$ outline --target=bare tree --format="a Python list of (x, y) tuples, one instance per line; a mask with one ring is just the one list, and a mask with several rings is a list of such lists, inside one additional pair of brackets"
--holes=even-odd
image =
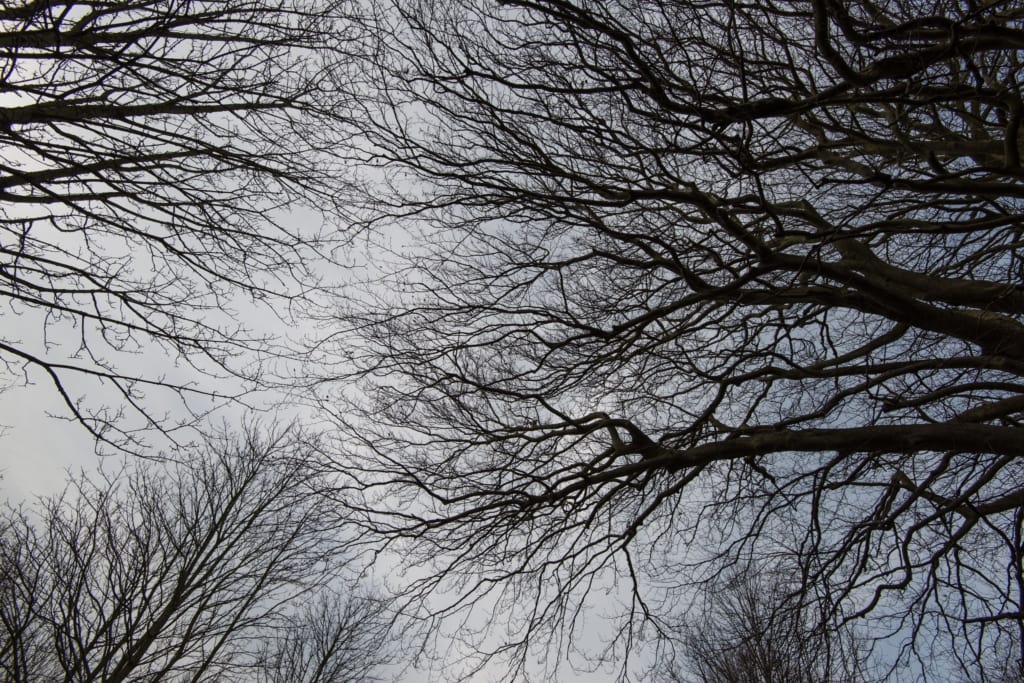
[(390, 663), (387, 656), (398, 657), (397, 653), (386, 644), (388, 622), (382, 615), (387, 606), (381, 600), (370, 597), (354, 599), (350, 596), (323, 595), (291, 619), (274, 630), (261, 655), (258, 682), (263, 683), (342, 683), (379, 680), (374, 674), (374, 666)]
[(1022, 273), (1021, 8), (1007, 2), (906, 2), (615, 0), (396, 3), (379, 18), (381, 45), (365, 68), (379, 81), (381, 106), (364, 124), (393, 189), (371, 206), (370, 223), (402, 222), (420, 235), (376, 289), (340, 313), (341, 347), (334, 377), (360, 379), (366, 398), (343, 402), (352, 384), (323, 400), (367, 458), (349, 472), (365, 487), (377, 527), (413, 541), (406, 556), (434, 568), (412, 590), (460, 590), (460, 598), (436, 611), (460, 619), (501, 599), (520, 607), (495, 635), (520, 670), (533, 643), (570, 655), (581, 601), (623, 578), (633, 591), (618, 610), (618, 635), (604, 656), (616, 662), (673, 608), (732, 561), (796, 552), (802, 586), (820, 586), (820, 613), (859, 618), (890, 644), (894, 667), (973, 670), (996, 641), (1024, 649), (1024, 428), (1024, 277)]
[[(0, 679), (12, 683), (35, 681), (185, 681), (282, 680), (279, 669), (290, 676), (300, 663), (264, 657), (266, 650), (307, 654), (319, 673), (287, 680), (318, 682), (367, 681), (389, 651), (381, 642), (389, 622), (382, 602), (361, 594), (353, 582), (341, 583), (346, 541), (332, 508), (321, 494), (325, 483), (306, 465), (312, 445), (293, 432), (212, 441), (205, 458), (164, 469), (141, 463), (99, 483), (80, 478), (60, 497), (29, 511), (6, 511), (0, 541)], [(348, 588), (343, 596), (330, 591)]]
[(823, 630), (820, 618), (807, 616), (800, 586), (791, 584), (785, 576), (774, 572), (752, 573), (736, 572), (708, 596), (706, 606), (697, 616), (686, 620), (679, 634), (676, 659), (667, 666), (655, 664), (656, 680), (677, 683), (841, 683), (872, 681), (869, 671), (869, 643), (863, 640), (847, 625)]
[[(344, 68), (342, 50), (352, 23), (344, 16), (351, 3), (332, 0), (181, 0), (79, 1), (17, 0), (0, 6), (0, 294), (5, 323), (0, 338), (0, 360), (12, 376), (52, 382), (71, 414), (102, 440), (139, 449), (133, 427), (174, 426), (145, 396), (163, 386), (186, 397), (231, 398), (258, 382), (266, 358), (287, 354), (264, 332), (248, 330), (231, 317), (232, 308), (256, 303), (283, 317), (318, 284), (325, 240), (319, 225), (324, 215), (336, 215), (343, 203), (337, 152), (346, 133), (345, 104), (331, 84)], [(133, 360), (130, 354), (154, 349), (219, 380), (199, 384), (186, 372), (174, 377)], [(313, 211), (287, 221), (285, 212), (302, 207)], [(109, 401), (96, 400), (103, 386)]]

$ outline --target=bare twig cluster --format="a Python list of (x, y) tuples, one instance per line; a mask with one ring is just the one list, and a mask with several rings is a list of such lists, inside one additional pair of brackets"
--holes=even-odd
[[(100, 440), (130, 450), (143, 450), (135, 428), (170, 428), (188, 418), (188, 396), (227, 401), (260, 384), (266, 359), (288, 354), (271, 336), (231, 317), (234, 307), (258, 304), (263, 315), (285, 316), (318, 285), (327, 238), (309, 217), (337, 213), (344, 205), (336, 151), (345, 134), (346, 105), (332, 84), (345, 68), (341, 50), (354, 24), (344, 13), (351, 5), (337, 2), (151, 0), (66, 2), (24, 0), (0, 6), (0, 304), (6, 322), (0, 336), (0, 362), (16, 380), (53, 383), (67, 408), (65, 414), (81, 422)], [(135, 361), (131, 354), (155, 352), (199, 371), (152, 370), (152, 360)], [(304, 219), (280, 220), (299, 205), (317, 210)], [(163, 415), (176, 400), (161, 388), (178, 395), (187, 408)], [(158, 408), (152, 395), (164, 393)], [(196, 380), (210, 374), (219, 381)]]

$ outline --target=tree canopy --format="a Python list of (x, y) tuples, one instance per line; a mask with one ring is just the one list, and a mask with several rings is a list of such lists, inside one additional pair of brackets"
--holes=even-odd
[[(266, 502), (286, 518), (341, 494), (346, 518), (399, 549), (411, 572), (403, 615), (469, 642), (471, 671), (501, 656), (514, 676), (613, 663), (625, 679), (636, 646), (678, 637), (676, 618), (731, 578), (768, 566), (793, 567), (787, 589), (801, 628), (862, 626), (900, 675), (984, 679), (994, 667), (1012, 678), (1024, 662), (1024, 301), (1021, 57), (1024, 9), (1010, 0), (767, 0), (427, 0), (372, 3), (284, 0), (23, 0), (0, 9), (0, 296), (5, 304), (0, 357), (9, 373), (49, 377), (70, 412), (100, 441), (137, 453), (148, 452), (133, 423), (170, 432), (181, 418), (152, 404), (149, 387), (218, 400), (260, 385), (269, 359), (308, 360), (307, 399), (334, 422), (336, 463), (311, 494)], [(306, 349), (288, 348), (232, 319), (232, 308), (255, 304), (285, 318), (307, 308), (327, 269), (324, 235), (282, 215), (296, 206), (337, 219), (337, 236), (362, 231), (371, 247), (361, 266), (367, 286), (349, 285), (331, 308), (316, 308), (324, 332)], [(266, 679), (292, 676), (334, 632), (329, 601), (289, 615), (290, 630), (246, 660), (280, 665)], [(68, 526), (98, 544), (97, 563), (66, 560), (107, 601), (106, 575), (136, 583), (113, 549), (147, 540), (130, 513), (122, 526)], [(28, 521), (9, 518), (3, 539), (8, 566), (46, 568), (41, 576), (62, 578), (59, 551), (23, 565), (18, 554), (40, 546)], [(130, 354), (155, 349), (207, 376), (204, 385), (130, 362)], [(64, 672), (105, 671), (135, 646), (123, 646), (63, 663)], [(137, 490), (201, 507), (222, 491), (161, 485)], [(51, 529), (106, 509), (87, 486), (75, 498), (94, 508), (52, 507)], [(611, 636), (587, 651), (579, 632), (597, 602)], [(286, 534), (244, 548), (257, 564), (295, 539)], [(68, 621), (69, 643), (106, 618), (95, 608)], [(113, 390), (118, 398), (84, 402), (81, 378)], [(229, 563), (210, 570), (248, 600)], [(15, 575), (3, 585), (8, 599), (37, 575)], [(296, 563), (309, 567), (323, 548), (301, 547)], [(280, 476), (325, 475), (301, 466)], [(38, 613), (66, 607), (41, 600)]]
[(433, 572), (416, 589), (460, 591), (441, 614), (468, 621), (494, 603), (516, 605), (511, 624), (490, 622), (516, 672), (546, 647), (551, 661), (571, 655), (581, 607), (612, 583), (631, 585), (632, 598), (614, 607), (617, 636), (602, 656), (620, 663), (639, 638), (666, 631), (662, 618), (727, 567), (774, 557), (793, 558), (821, 613), (842, 621), (867, 618), (899, 669), (976, 672), (987, 652), (1023, 643), (1024, 389), (1021, 144), (1023, 11), (1012, 2), (850, 2), (798, 0), (751, 3), (681, 0), (449, 0), (395, 5), (381, 12), (367, 70), (379, 82), (378, 103), (363, 125), (393, 190), (368, 204), (368, 225), (402, 224), (414, 236), (382, 270), (387, 281), (338, 313), (337, 393), (321, 388), (323, 401), (364, 457), (355, 476), (377, 527), (410, 542)]

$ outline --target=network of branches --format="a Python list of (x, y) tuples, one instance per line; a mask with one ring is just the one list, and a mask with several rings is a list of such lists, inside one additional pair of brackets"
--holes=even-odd
[(192, 453), (193, 463), (163, 469), (143, 461), (103, 479), (78, 478), (61, 496), (24, 509), (7, 509), (0, 513), (0, 679), (8, 683), (47, 681), (246, 681), (254, 683), (352, 683), (379, 680), (375, 674), (393, 652), (382, 641), (390, 624), (385, 602), (367, 593), (345, 571), (350, 540), (340, 533), (336, 507), (316, 492), (326, 484), (311, 466), (313, 445), (295, 431), (267, 430), (211, 440), (205, 452)]
[[(167, 427), (194, 416), (175, 408), (174, 420), (146, 399), (154, 386), (215, 400), (234, 397), (260, 383), (263, 360), (288, 353), (272, 339), (232, 319), (231, 308), (251, 302), (271, 302), (261, 310), (283, 317), (317, 285), (325, 238), (314, 215), (282, 222), (283, 213), (305, 206), (333, 215), (341, 206), (340, 174), (331, 151), (344, 133), (345, 106), (331, 83), (342, 67), (339, 49), (353, 25), (340, 13), (347, 3), (264, 0), (133, 0), (125, 2), (28, 0), (4, 3), (0, 12), (0, 297), (5, 323), (0, 339), (0, 361), (8, 372), (2, 381), (52, 382), (65, 404), (63, 415), (77, 419), (101, 440), (139, 451), (133, 428)], [(131, 357), (148, 349), (193, 367), (168, 376)], [(196, 380), (205, 374), (220, 378), (219, 383)], [(104, 397), (82, 402), (85, 393)]]
[[(100, 442), (148, 454), (136, 426), (170, 433), (204, 406), (260, 386), (267, 359), (310, 359), (310, 397), (336, 424), (340, 449), (332, 479), (309, 489), (301, 459), (250, 479), (213, 457), (176, 485), (151, 474), (125, 480), (126, 500), (85, 483), (35, 523), (12, 512), (3, 519), (2, 660), (11, 679), (235, 676), (239, 665), (270, 680), (296, 680), (332, 632), (342, 607), (329, 601), (289, 613), (264, 588), (323, 582), (302, 574), (340, 548), (316, 539), (326, 494), (344, 494), (345, 520), (389, 540), (413, 566), (403, 613), (443, 635), (457, 631), (474, 650), (466, 675), (501, 655), (514, 679), (535, 673), (533, 662), (595, 669), (610, 661), (626, 678), (633, 649), (650, 639), (679, 637), (674, 620), (725, 581), (765, 566), (795, 567), (785, 601), (801, 631), (861, 627), (897, 675), (985, 679), (994, 668), (1012, 679), (1024, 661), (1024, 288), (1021, 94), (1024, 9), (1014, 0), (769, 0), (428, 0), (382, 3), (286, 0), (24, 0), (0, 4), (0, 362), (9, 375), (53, 383), (67, 410)], [(287, 349), (233, 321), (233, 308), (265, 303), (280, 317), (300, 310), (325, 271), (323, 235), (283, 213), (300, 206), (338, 217), (360, 196), (362, 213), (337, 225), (389, 243), (364, 261), (370, 287), (346, 289), (312, 349)], [(218, 521), (239, 512), (246, 481), (258, 482), (253, 512), (289, 522), (237, 526), (254, 537), (227, 551), (189, 542), (233, 538)], [(608, 646), (586, 651), (580, 633), (596, 595), (604, 596)], [(149, 391), (160, 386), (184, 399), (184, 409), (155, 409)], [(169, 377), (148, 367), (153, 349), (187, 368)], [(256, 639), (253, 614), (274, 616), (277, 640)], [(340, 162), (370, 162), (355, 173)], [(97, 386), (109, 395), (82, 401)]]
[[(342, 343), (331, 377), (344, 379), (340, 391), (320, 394), (362, 459), (348, 470), (367, 495), (364, 511), (373, 526), (400, 538), (410, 558), (432, 568), (414, 591), (458, 591), (458, 598), (429, 614), (467, 624), (478, 653), (508, 656), (513, 676), (525, 675), (531, 646), (583, 667), (620, 662), (642, 637), (669, 633), (664, 619), (727, 568), (781, 556), (795, 561), (813, 613), (867, 623), (896, 670), (975, 677), (991, 652), (1024, 649), (1024, 324), (1022, 241), (1021, 90), (1024, 10), (1015, 2), (781, 0), (753, 3), (706, 0), (447, 0), (398, 4), (381, 11), (365, 68), (380, 84), (365, 130), (392, 189), (368, 206), (368, 225), (403, 225), (413, 238), (381, 267), (386, 281), (328, 321)], [(601, 599), (601, 613), (615, 612), (615, 634), (605, 651), (581, 657), (575, 649), (582, 605), (623, 580), (632, 590), (617, 606)], [(485, 630), (494, 604), (503, 617)]]

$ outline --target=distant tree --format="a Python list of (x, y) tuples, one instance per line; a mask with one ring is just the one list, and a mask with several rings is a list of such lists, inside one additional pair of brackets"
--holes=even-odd
[(717, 586), (707, 598), (704, 611), (686, 621), (677, 638), (676, 660), (667, 666), (655, 665), (655, 680), (677, 683), (865, 683), (873, 679), (869, 672), (870, 643), (857, 637), (849, 626), (836, 626), (830, 629), (823, 628), (819, 617), (807, 615), (800, 586), (779, 575), (765, 574), (735, 574), (725, 585)]
[(342, 683), (377, 680), (373, 667), (393, 662), (386, 661), (388, 654), (396, 658), (400, 654), (386, 644), (387, 622), (381, 611), (387, 607), (382, 600), (366, 597), (323, 595), (273, 630), (266, 640), (260, 656), (256, 679), (258, 683)]
[[(341, 50), (351, 25), (344, 14), (351, 2), (272, 0), (16, 0), (0, 6), (0, 316), (0, 361), (11, 376), (52, 382), (70, 413), (99, 438), (127, 448), (138, 446), (133, 427), (174, 426), (165, 416), (167, 396), (157, 409), (145, 396), (159, 386), (187, 396), (233, 397), (261, 378), (259, 361), (284, 353), (273, 340), (230, 319), (232, 304), (259, 301), (282, 317), (317, 285), (324, 241), (316, 217), (335, 214), (344, 201), (336, 153), (345, 134), (346, 104), (331, 84), (344, 64)], [(128, 354), (154, 349), (219, 378), (217, 383), (174, 378), (135, 363)], [(302, 206), (315, 212), (285, 221), (285, 212)], [(224, 377), (246, 380), (237, 386), (226, 383)]]
[(62, 496), (25, 511), (6, 510), (0, 523), (0, 680), (11, 683), (47, 681), (276, 681), (335, 683), (374, 680), (373, 671), (389, 654), (382, 638), (389, 628), (386, 606), (342, 578), (346, 545), (332, 506), (321, 495), (324, 482), (305, 465), (311, 446), (292, 431), (210, 442), (206, 455), (189, 464), (162, 468), (142, 462), (98, 483), (81, 477)]
[[(465, 631), (478, 642), (491, 636), (519, 674), (532, 661), (562, 662), (576, 655), (574, 632), (588, 603), (618, 619), (602, 661), (629, 662), (625, 652), (736, 561), (799, 554), (797, 579), (821, 604), (809, 614), (845, 614), (890, 637), (887, 648), (899, 666), (970, 671), (998, 639), (1024, 649), (1024, 169), (1021, 163), (1024, 9), (1012, 2), (782, 0), (752, 3), (682, 0), (441, 0), (394, 4), (380, 13), (378, 42), (364, 67), (379, 85), (380, 106), (362, 124), (391, 188), (372, 196), (368, 223), (407, 226), (418, 238), (391, 246), (399, 254), (376, 260), (383, 284), (341, 309), (335, 327), (338, 392), (318, 391), (345, 431), (345, 446), (365, 454), (357, 474), (378, 527), (410, 543), (405, 557), (425, 565), (413, 590), (459, 595), (433, 614), (481, 626)], [(622, 604), (603, 598), (609, 584), (623, 589)], [(492, 604), (515, 605), (492, 621)]]
[(1024, 663), (1019, 654), (1019, 643), (1014, 641), (1015, 634), (1003, 632), (1001, 640), (992, 639), (990, 650), (982, 653), (971, 670), (965, 672), (957, 679), (959, 683), (1022, 683), (1024, 679)]
[(994, 659), (985, 666), (980, 666), (977, 671), (979, 675), (975, 676), (969, 676), (963, 679), (972, 683), (978, 682), (983, 683), (1021, 683), (1024, 679), (1024, 668), (1014, 652), (1007, 655), (1004, 651), (1002, 659)]

